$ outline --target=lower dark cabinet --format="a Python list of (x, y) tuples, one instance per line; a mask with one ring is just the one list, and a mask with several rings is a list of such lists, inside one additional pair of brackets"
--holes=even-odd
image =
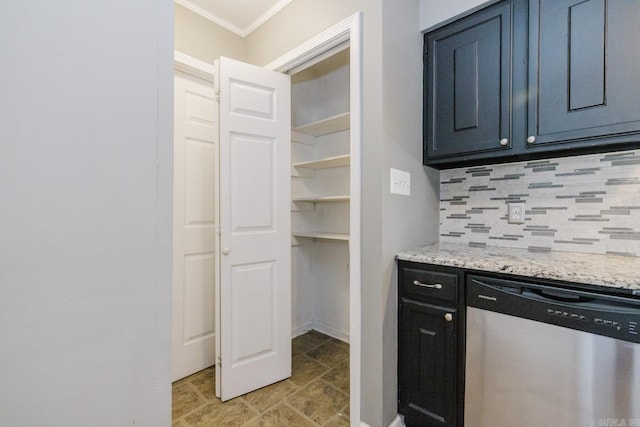
[(398, 374), (398, 412), (403, 415), (406, 426), (434, 427), (463, 425), (464, 365), (464, 297), (459, 272), (453, 269), (435, 267), (406, 261), (399, 261)]
[(457, 310), (404, 299), (400, 305), (399, 357), (399, 410), (405, 417), (405, 425), (410, 426), (456, 426), (456, 400), (457, 390), (456, 383), (457, 357)]

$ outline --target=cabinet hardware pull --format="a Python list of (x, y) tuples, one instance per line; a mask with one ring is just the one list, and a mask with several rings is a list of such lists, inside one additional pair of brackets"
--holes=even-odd
[(535, 142), (536, 141), (536, 137), (532, 135), (527, 138), (527, 143), (530, 143), (531, 144)]
[(413, 284), (417, 286), (419, 286), (429, 288), (442, 289), (443, 286), (440, 284), (424, 284), (417, 280), (414, 280)]
[(501, 146), (505, 146), (508, 145), (509, 141), (507, 138), (501, 138), (499, 142)]
[(451, 313), (446, 313), (445, 316), (444, 315), (446, 321), (452, 321), (453, 319), (453, 317)]

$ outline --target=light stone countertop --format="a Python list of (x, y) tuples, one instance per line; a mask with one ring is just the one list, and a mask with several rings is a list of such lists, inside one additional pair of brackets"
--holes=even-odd
[(525, 249), (494, 247), (481, 248), (458, 244), (439, 243), (399, 252), (396, 257), (402, 260), (490, 272), (494, 272), (577, 283), (627, 289), (640, 291), (640, 258), (612, 255), (587, 254), (555, 251), (547, 252), (531, 252)]

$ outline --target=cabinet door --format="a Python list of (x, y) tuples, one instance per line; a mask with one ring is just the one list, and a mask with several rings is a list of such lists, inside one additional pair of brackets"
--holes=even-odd
[(512, 2), (503, 2), (480, 12), (469, 16), (425, 36), (425, 71), (424, 98), (426, 102), (424, 108), (424, 126), (425, 164), (430, 158), (505, 149), (510, 149), (511, 120), (510, 113), (511, 28)]
[(456, 309), (430, 305), (409, 300), (402, 299), (400, 306), (398, 377), (399, 385), (399, 412), (405, 416), (406, 426), (454, 426), (456, 422), (456, 378), (457, 356), (456, 332), (457, 314)]
[[(532, 0), (530, 8), (529, 131), (529, 145), (587, 140), (594, 144), (604, 144), (612, 140), (626, 142), (636, 140), (640, 131), (640, 86), (637, 81), (640, 71), (640, 24), (640, 0)], [(592, 139), (601, 137), (606, 139), (598, 141)]]

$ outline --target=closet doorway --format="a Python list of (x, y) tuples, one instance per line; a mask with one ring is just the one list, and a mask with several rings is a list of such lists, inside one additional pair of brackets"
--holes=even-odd
[[(292, 291), (293, 307), (291, 315), (293, 336), (314, 330), (349, 343), (351, 420), (359, 420), (360, 380), (360, 236), (361, 80), (360, 15), (356, 14), (265, 67), (292, 76), (292, 95), (293, 115), (291, 180), (292, 192), (291, 208), (292, 224), (290, 235), (293, 266), (292, 271), (293, 287)], [(321, 306), (313, 309), (314, 317), (303, 313), (309, 301), (321, 300)], [(322, 107), (305, 111), (304, 105), (295, 106), (296, 102), (306, 103), (304, 99)], [(305, 289), (315, 292), (324, 284), (326, 293), (323, 298), (320, 291), (311, 297), (303, 295)], [(211, 335), (210, 323), (198, 331), (199, 336)], [(221, 250), (221, 242), (216, 242), (214, 252)], [(213, 181), (223, 185), (216, 173)]]

